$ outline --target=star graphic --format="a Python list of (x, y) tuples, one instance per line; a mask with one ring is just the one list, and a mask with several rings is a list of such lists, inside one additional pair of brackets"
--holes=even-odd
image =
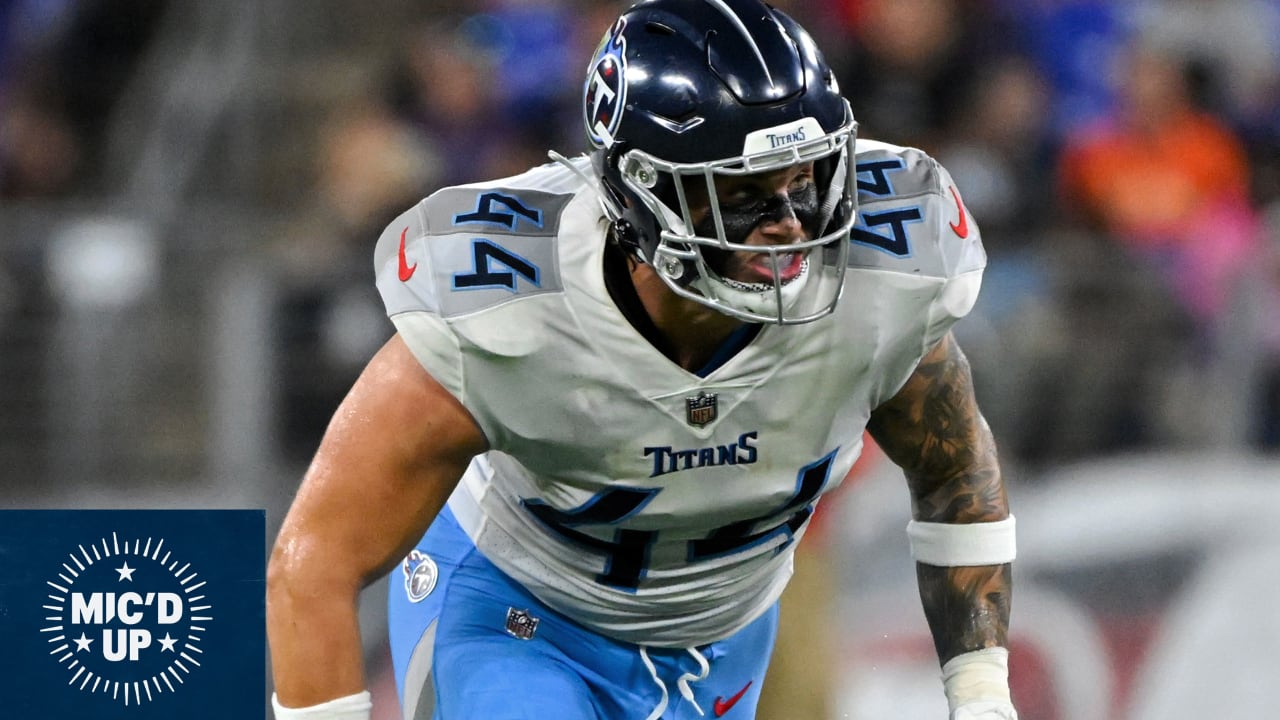
[(116, 571), (119, 575), (118, 581), (122, 581), (126, 580), (133, 581), (132, 575), (136, 568), (130, 568), (126, 560), (120, 568), (116, 569)]
[(162, 652), (167, 651), (176, 652), (173, 647), (177, 640), (177, 639), (171, 637), (167, 631), (166, 635), (160, 639), (161, 649)]
[(88, 638), (82, 630), (81, 637), (73, 639), (77, 647), (76, 652), (89, 650), (89, 647), (93, 640)]

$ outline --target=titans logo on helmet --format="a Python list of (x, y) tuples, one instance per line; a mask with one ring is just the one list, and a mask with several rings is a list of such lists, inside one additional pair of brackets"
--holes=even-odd
[(626, 71), (625, 49), (626, 43), (623, 33), (626, 23), (621, 17), (602, 41), (595, 55), (584, 89), (584, 115), (588, 136), (593, 145), (600, 148), (611, 147), (625, 107), (626, 87), (625, 75)]

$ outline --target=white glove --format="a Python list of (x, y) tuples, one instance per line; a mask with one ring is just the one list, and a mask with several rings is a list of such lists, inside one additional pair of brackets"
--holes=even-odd
[(1001, 701), (981, 701), (968, 703), (957, 708), (951, 716), (951, 720), (1018, 720), (1017, 712), (1010, 703)]

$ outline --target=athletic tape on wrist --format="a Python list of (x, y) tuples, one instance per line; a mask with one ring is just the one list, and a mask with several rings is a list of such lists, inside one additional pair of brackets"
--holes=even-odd
[(1008, 681), (1008, 649), (1001, 647), (991, 647), (958, 655), (942, 666), (944, 688), (952, 716), (964, 706), (972, 708), (989, 704), (997, 708), (1005, 706), (1012, 712), (1011, 698)]
[(971, 703), (958, 708), (952, 713), (951, 720), (1018, 720), (1018, 715), (1011, 703), (1005, 702), (985, 702)]
[(1016, 519), (1011, 515), (1005, 519), (995, 522), (973, 523), (965, 524), (910, 521), (907, 526), (912, 556), (917, 562), (944, 567), (995, 565), (1012, 562), (1016, 556)]
[(287, 708), (279, 704), (276, 694), (272, 693), (272, 704), (276, 720), (370, 720), (372, 706), (371, 695), (367, 690), (362, 692), (314, 705), (301, 708)]

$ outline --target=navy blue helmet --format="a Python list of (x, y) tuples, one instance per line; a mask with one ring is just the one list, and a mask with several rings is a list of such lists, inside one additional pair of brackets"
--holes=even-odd
[[(603, 39), (588, 69), (583, 96), (584, 119), (596, 170), (602, 181), (615, 238), (642, 261), (653, 266), (672, 291), (744, 320), (788, 324), (811, 321), (832, 311), (839, 296), (847, 260), (849, 232), (856, 218), (856, 196), (853, 157), (857, 125), (833, 74), (809, 34), (787, 15), (757, 0), (648, 0), (626, 10)], [(805, 227), (805, 241), (788, 245), (747, 245), (752, 224), (733, 215), (740, 210), (716, 195), (717, 180), (811, 164), (817, 194), (804, 203), (782, 203)], [(742, 251), (761, 253), (773, 263), (772, 282), (742, 282), (720, 274), (725, 256)], [(783, 281), (781, 266), (804, 254), (804, 270)]]

